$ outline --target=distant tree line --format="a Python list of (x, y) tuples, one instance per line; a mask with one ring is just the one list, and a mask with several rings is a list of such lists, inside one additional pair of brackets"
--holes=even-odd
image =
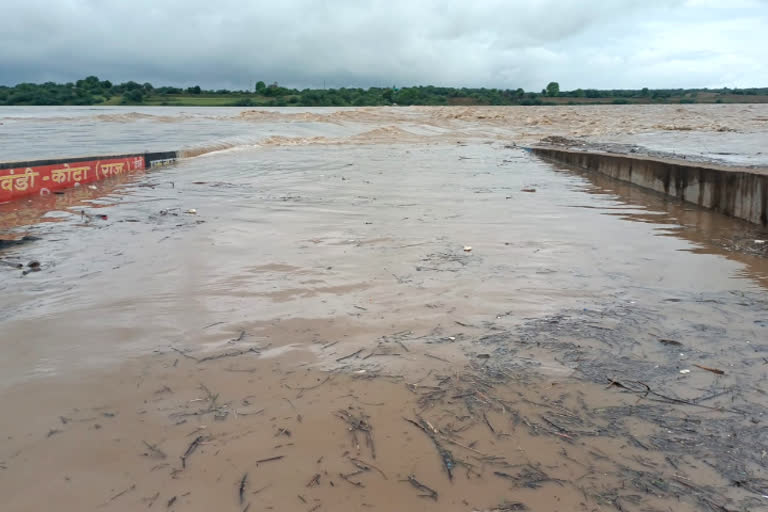
[(650, 103), (654, 102), (695, 103), (701, 101), (715, 102), (727, 97), (732, 101), (734, 97), (744, 96), (743, 102), (754, 101), (747, 97), (768, 96), (768, 88), (728, 89), (659, 89), (617, 90), (579, 89), (561, 92), (558, 82), (551, 82), (540, 92), (527, 92), (522, 89), (464, 88), (421, 86), (399, 88), (391, 87), (309, 89), (298, 90), (258, 81), (252, 91), (205, 90), (198, 86), (183, 88), (163, 86), (155, 87), (149, 83), (126, 82), (118, 84), (91, 76), (81, 80), (62, 84), (50, 82), (40, 84), (22, 83), (12, 87), (0, 86), (0, 105), (87, 105), (110, 104), (254, 106), (350, 106), (407, 105), (528, 105), (599, 103)]

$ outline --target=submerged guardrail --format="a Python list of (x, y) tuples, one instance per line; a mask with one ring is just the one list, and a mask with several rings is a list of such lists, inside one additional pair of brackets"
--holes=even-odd
[(565, 148), (536, 146), (528, 149), (535, 154), (545, 159), (605, 175), (734, 217), (764, 226), (768, 225), (768, 171), (735, 168), (699, 163), (611, 154), (594, 151), (578, 151)]
[(178, 158), (178, 151), (166, 151), (164, 152), (151, 152), (117, 155), (64, 158), (0, 163), (0, 203), (34, 195), (47, 195), (53, 192), (97, 181), (114, 176), (140, 171), (171, 164)]

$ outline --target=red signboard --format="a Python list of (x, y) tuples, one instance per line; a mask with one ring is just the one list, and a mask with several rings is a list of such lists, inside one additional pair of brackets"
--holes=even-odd
[(100, 180), (108, 177), (145, 169), (145, 160), (143, 156), (126, 157), (111, 159), (71, 162), (40, 166), (28, 167), (21, 167), (13, 169), (0, 169), (0, 202), (34, 194), (47, 195), (54, 191)]

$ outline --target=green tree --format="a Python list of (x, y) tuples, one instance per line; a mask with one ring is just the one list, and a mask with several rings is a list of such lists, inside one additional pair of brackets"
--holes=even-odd
[(559, 83), (555, 82), (551, 82), (547, 85), (546, 90), (546, 95), (550, 97), (554, 97), (559, 96), (560, 90), (560, 88)]
[(255, 92), (261, 94), (266, 90), (266, 86), (265, 82), (261, 81), (258, 81), (255, 86)]
[(142, 89), (132, 89), (123, 94), (122, 103), (125, 104), (135, 103), (139, 103), (143, 102), (144, 93)]

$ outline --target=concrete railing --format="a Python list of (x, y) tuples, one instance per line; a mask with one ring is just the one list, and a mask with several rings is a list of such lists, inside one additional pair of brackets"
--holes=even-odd
[(545, 159), (599, 173), (686, 201), (734, 217), (764, 226), (768, 225), (768, 171), (724, 167), (715, 165), (585, 151), (579, 151), (562, 148), (538, 146), (530, 148), (533, 153)]

